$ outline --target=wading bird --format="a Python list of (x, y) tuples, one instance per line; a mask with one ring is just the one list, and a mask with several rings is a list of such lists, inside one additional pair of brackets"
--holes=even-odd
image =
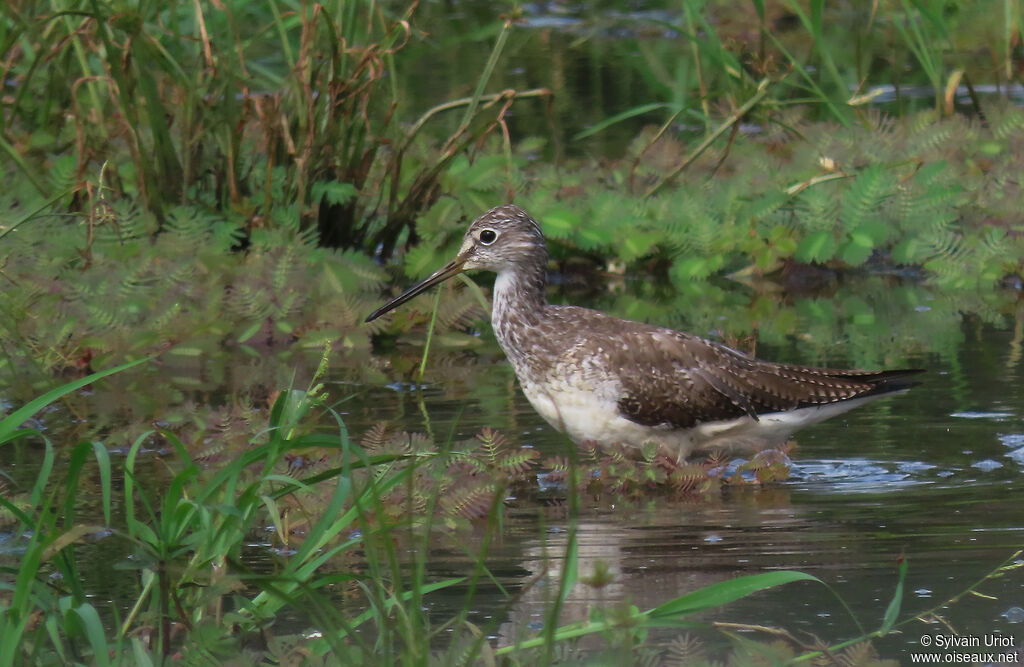
[(491, 320), (498, 340), (532, 406), (548, 423), (577, 442), (594, 441), (606, 448), (636, 448), (653, 441), (662, 453), (681, 461), (693, 453), (714, 450), (737, 452), (779, 446), (801, 427), (821, 421), (880, 397), (904, 391), (916, 383), (904, 379), (920, 369), (877, 371), (816, 368), (758, 360), (725, 345), (687, 333), (618, 318), (580, 307), (548, 304), (545, 297), (548, 255), (545, 240), (538, 224), (522, 208), (505, 204), (483, 214), (469, 226), (458, 254), (451, 262), (370, 314), (367, 323), (460, 272), (479, 269), (496, 272)]

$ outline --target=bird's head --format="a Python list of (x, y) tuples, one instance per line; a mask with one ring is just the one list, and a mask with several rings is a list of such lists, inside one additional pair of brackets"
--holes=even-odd
[(503, 205), (486, 212), (475, 220), (466, 231), (462, 244), (455, 258), (433, 274), (374, 311), (365, 321), (371, 321), (436, 285), (466, 270), (487, 270), (499, 273), (511, 270), (517, 265), (532, 262), (546, 262), (546, 248), (544, 238), (539, 226), (526, 211), (516, 205)]

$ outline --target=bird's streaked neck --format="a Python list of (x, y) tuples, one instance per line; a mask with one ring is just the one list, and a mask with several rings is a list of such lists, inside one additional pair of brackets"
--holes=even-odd
[(492, 324), (499, 340), (508, 355), (510, 343), (515, 348), (514, 331), (523, 327), (534, 325), (538, 322), (546, 306), (545, 289), (547, 281), (545, 257), (529, 264), (515, 264), (498, 272), (493, 291)]

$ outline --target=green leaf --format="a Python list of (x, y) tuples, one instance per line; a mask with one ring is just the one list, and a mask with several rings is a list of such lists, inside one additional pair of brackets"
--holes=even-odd
[(928, 185), (940, 173), (944, 170), (947, 165), (946, 160), (939, 160), (939, 161), (927, 164), (921, 167), (914, 175), (913, 180), (922, 185)]
[(258, 333), (263, 324), (263, 320), (258, 320), (249, 325), (238, 335), (237, 340), (238, 343), (243, 343), (250, 339)]
[(765, 7), (764, 0), (752, 0), (752, 3), (754, 6), (760, 21), (764, 24), (766, 14), (765, 13)]
[(859, 230), (850, 233), (848, 242), (869, 250), (874, 248), (874, 241), (870, 235)]
[(898, 581), (892, 598), (885, 612), (882, 625), (879, 630), (879, 635), (884, 636), (889, 632), (895, 623), (900, 612), (903, 593), (903, 588), (908, 569), (908, 562), (906, 558), (900, 557), (899, 562)]
[(771, 190), (766, 192), (760, 197), (744, 207), (742, 214), (738, 217), (742, 219), (748, 219), (755, 222), (766, 217), (775, 211), (787, 202), (791, 198), (788, 194), (780, 190)]
[(837, 256), (845, 263), (852, 266), (857, 266), (864, 263), (872, 253), (873, 246), (870, 238), (864, 235), (860, 235), (854, 238), (851, 234), (851, 239), (842, 245)]
[(710, 266), (707, 258), (703, 257), (688, 257), (675, 261), (669, 271), (670, 277), (677, 283), (685, 283), (697, 279), (704, 279), (710, 272)]
[(640, 233), (630, 234), (623, 240), (622, 245), (618, 248), (619, 257), (627, 262), (631, 262), (650, 253), (652, 249), (663, 236), (662, 234), (651, 232), (638, 232)]
[(458, 222), (462, 216), (462, 211), (459, 201), (451, 197), (442, 197), (428, 210), (417, 218), (416, 225), (417, 232), (423, 240), (432, 242), (428, 245), (435, 245), (454, 235), (461, 237), (464, 227)]
[(876, 319), (872, 306), (862, 298), (854, 296), (850, 296), (842, 300), (842, 311), (854, 324), (863, 325), (869, 325), (874, 323)]
[(563, 558), (560, 586), (560, 603), (564, 603), (572, 591), (579, 578), (579, 551), (577, 539), (571, 539)]
[(111, 664), (109, 657), (109, 649), (104, 628), (99, 616), (94, 607), (87, 602), (78, 607), (70, 610), (68, 614), (74, 614), (81, 623), (93, 651), (92, 660), (101, 667)]
[(170, 355), (189, 357), (198, 357), (203, 355), (204, 350), (200, 347), (192, 345), (179, 345), (166, 352)]
[(822, 263), (828, 261), (835, 254), (836, 242), (832, 230), (820, 230), (805, 237), (799, 244), (794, 255), (795, 260), (804, 263)]
[[(417, 595), (425, 595), (446, 588), (457, 585), (465, 581), (466, 577), (457, 577), (422, 585)], [(389, 597), (385, 602), (384, 609), (384, 613), (390, 613), (393, 608), (400, 602), (407, 602), (412, 596), (414, 591), (404, 591), (396, 596)], [(352, 621), (351, 625), (354, 629), (369, 620), (376, 614), (382, 611), (372, 607), (358, 616)]]
[[(53, 446), (49, 439), (44, 437), (44, 454), (30, 497), (31, 505), (36, 508), (41, 504), (41, 500), (54, 465), (55, 457)], [(12, 434), (12, 439), (35, 431), (30, 430), (17, 431)]]
[(614, 616), (610, 618), (593, 615), (587, 622), (579, 622), (559, 627), (551, 634), (546, 634), (497, 649), (494, 654), (498, 656), (543, 645), (551, 641), (564, 641), (599, 632), (603, 632), (626, 624), (653, 627), (680, 624), (681, 618), (692, 613), (731, 602), (759, 591), (795, 581), (813, 581), (824, 584), (821, 580), (811, 575), (793, 571), (778, 571), (741, 577), (711, 585), (664, 603), (646, 612), (638, 612), (634, 606), (629, 608), (627, 617)]
[(927, 254), (928, 246), (916, 237), (906, 237), (893, 248), (891, 255), (894, 262), (898, 264), (915, 264)]
[(586, 250), (590, 250), (603, 249), (608, 247), (613, 243), (614, 235), (611, 230), (602, 227), (592, 226), (588, 226), (579, 230), (576, 237), (577, 243), (580, 247)]
[(101, 482), (100, 486), (103, 512), (106, 527), (111, 525), (111, 468), (109, 452), (101, 442), (92, 442), (91, 444), (97, 463)]
[(351, 183), (343, 183), (335, 181), (321, 181), (313, 185), (311, 191), (311, 198), (313, 202), (319, 202), (325, 199), (329, 205), (345, 205), (358, 195), (358, 189)]
[(830, 324), (835, 321), (836, 315), (834, 302), (828, 299), (803, 299), (798, 301), (797, 307), (800, 317), (810, 322), (818, 324)]
[(422, 243), (410, 249), (406, 254), (404, 270), (407, 277), (417, 279), (425, 277), (441, 266), (446, 255), (443, 251), (426, 243)]
[(791, 256), (795, 253), (799, 246), (796, 240), (791, 238), (783, 238), (774, 243), (775, 251), (779, 257), (787, 257)]
[(29, 402), (0, 421), (0, 445), (10, 441), (16, 433), (24, 433), (24, 431), (18, 431), (18, 427), (41, 409), (65, 395), (108, 376), (149, 361), (152, 357), (142, 359), (126, 363), (107, 370), (94, 373), (86, 377), (60, 386)]
[(506, 170), (505, 156), (499, 154), (478, 158), (463, 172), (461, 182), (458, 184), (467, 189), (476, 190), (492, 191), (501, 186), (504, 182)]
[(883, 245), (888, 239), (890, 235), (891, 226), (882, 220), (873, 220), (862, 223), (853, 233), (865, 236), (870, 239), (872, 247), (878, 247)]
[(556, 209), (544, 213), (542, 226), (545, 236), (555, 239), (564, 239), (569, 238), (572, 234), (581, 225), (581, 218), (580, 214), (568, 209)]
[(636, 116), (641, 115), (662, 109), (667, 109), (670, 111), (676, 111), (673, 107), (667, 104), (660, 102), (655, 103), (650, 103), (633, 107), (603, 120), (596, 124), (576, 134), (572, 139), (577, 140), (582, 139), (597, 133), (605, 129), (610, 126)]
[(993, 157), (1001, 153), (1005, 149), (1005, 145), (1001, 142), (993, 140), (984, 141), (979, 144), (979, 149), (982, 154), (989, 157)]
[(763, 590), (798, 581), (811, 581), (823, 583), (815, 576), (796, 571), (774, 571), (740, 577), (710, 585), (688, 594), (678, 597), (650, 610), (647, 615), (652, 620), (673, 620), (706, 609), (721, 606)]
[(856, 229), (869, 220), (871, 216), (877, 216), (876, 211), (883, 200), (888, 197), (893, 188), (893, 179), (882, 166), (876, 164), (866, 168), (857, 176), (843, 200), (840, 215), (846, 229)]

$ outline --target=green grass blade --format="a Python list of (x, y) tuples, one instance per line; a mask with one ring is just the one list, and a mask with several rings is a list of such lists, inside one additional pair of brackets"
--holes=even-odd
[(816, 40), (820, 40), (823, 36), (823, 8), (824, 4), (823, 0), (811, 0), (810, 5), (810, 17), (809, 26), (813, 36)]
[(95, 608), (91, 604), (85, 603), (69, 612), (75, 614), (81, 622), (84, 628), (86, 636), (93, 650), (93, 658), (94, 664), (104, 667), (111, 665), (109, 657), (109, 648), (102, 622)]
[(898, 581), (892, 599), (889, 604), (884, 615), (882, 625), (878, 632), (880, 637), (886, 635), (893, 627), (900, 613), (903, 594), (903, 588), (909, 565), (907, 558), (901, 557), (899, 560)]
[(99, 471), (101, 487), (102, 507), (106, 527), (111, 525), (111, 466), (109, 452), (100, 442), (93, 442), (92, 444)]
[(559, 594), (559, 606), (563, 605), (567, 599), (579, 578), (579, 547), (577, 535), (575, 531), (570, 533), (563, 562)]
[(65, 395), (106, 377), (149, 361), (153, 357), (147, 357), (92, 374), (86, 377), (60, 386), (46, 393), (31, 401), (9, 415), (0, 422), (0, 445), (10, 441), (23, 423), (40, 410)]
[(340, 477), (331, 500), (325, 509), (321, 518), (313, 527), (297, 551), (289, 560), (282, 574), (282, 579), (292, 579), (282, 581), (279, 593), (275, 594), (266, 589), (254, 598), (244, 612), (253, 614), (257, 618), (267, 617), (275, 613), (284, 600), (280, 595), (289, 595), (313, 575), (319, 566), (335, 553), (360, 543), (358, 539), (350, 540), (332, 549), (324, 551), (326, 544), (354, 522), (373, 494), (383, 494), (408, 477), (412, 469), (408, 468), (381, 480), (371, 482), (370, 487), (352, 499), (352, 506), (338, 517), (341, 508), (351, 495), (352, 487), (348, 477)]
[[(142, 522), (136, 518), (135, 509), (135, 489), (134, 472), (135, 460), (142, 445), (152, 431), (147, 431), (139, 436), (133, 443), (130, 448), (124, 464), (124, 499), (126, 526), (129, 534), (132, 538), (146, 541), (155, 540), (155, 534)], [(150, 532), (146, 535), (142, 535), (146, 530)]]
[(811, 575), (796, 571), (774, 571), (740, 577), (710, 585), (664, 603), (647, 612), (647, 617), (652, 620), (661, 621), (670, 621), (703, 610), (724, 605), (763, 590), (798, 581), (812, 581), (824, 584), (821, 580)]
[[(457, 577), (423, 585), (420, 591), (420, 595), (425, 595), (438, 590), (457, 585), (465, 581), (466, 577)], [(400, 601), (407, 601), (413, 595), (413, 591), (405, 591), (397, 596), (389, 599), (386, 605), (386, 611), (390, 612), (393, 607)], [(378, 610), (370, 609), (357, 616), (351, 623), (353, 628), (357, 627), (371, 618)]]
[[(824, 584), (820, 579), (811, 575), (795, 571), (777, 571), (741, 577), (711, 585), (674, 599), (645, 612), (636, 612), (626, 619), (619, 617), (603, 622), (579, 622), (560, 627), (552, 633), (554, 641), (563, 641), (608, 630), (624, 623), (642, 622), (645, 626), (654, 627), (668, 625), (676, 626), (683, 625), (680, 618), (698, 611), (720, 606), (760, 591), (796, 581), (813, 581)], [(510, 646), (503, 647), (495, 651), (496, 656), (549, 644), (552, 639), (546, 631), (541, 636)]]
[(753, 5), (758, 16), (759, 20), (762, 24), (765, 22), (766, 16), (764, 0), (752, 0), (752, 5)]
[(1004, 12), (1003, 21), (1003, 34), (1002, 63), (999, 64), (1003, 70), (1002, 76), (1008, 81), (1013, 77), (1013, 58), (1012, 56), (1015, 45), (1015, 36), (1019, 33), (1018, 14), (1014, 9), (1015, 0), (1003, 0), (1003, 8)]
[(474, 117), (484, 90), (492, 75), (494, 70), (497, 65), (511, 30), (511, 22), (506, 20), (499, 33), (497, 39), (475, 89), (470, 103), (465, 111), (461, 125), (467, 127)]
[(574, 135), (573, 139), (578, 140), (591, 136), (615, 124), (634, 117), (662, 109), (667, 109), (675, 111), (673, 106), (663, 102), (655, 102), (633, 107), (603, 120), (584, 130)]
[(323, 518), (314, 525), (300, 547), (291, 559), (289, 563), (303, 563), (323, 546), (347, 524), (343, 522), (339, 524), (333, 517), (338, 517), (345, 502), (349, 499), (352, 489), (351, 479), (343, 476), (338, 478), (333, 495), (324, 511)]
[(132, 636), (131, 641), (132, 656), (134, 660), (134, 664), (138, 667), (153, 667), (154, 663), (150, 652), (141, 638)]
[(556, 596), (546, 614), (544, 631), (539, 638), (545, 648), (544, 662), (550, 664), (554, 659), (554, 646), (560, 629), (558, 625), (562, 608), (572, 589), (578, 581), (578, 529), (580, 486), (580, 466), (577, 460), (576, 450), (574, 446), (569, 450), (571, 455), (567, 481), (569, 504), (568, 526), (561, 571)]
[(54, 464), (55, 456), (52, 444), (48, 438), (44, 438), (44, 444), (45, 448), (43, 460), (30, 496), (31, 507), (39, 507)]
[(23, 527), (29, 527), (29, 528), (35, 524), (32, 518), (16, 505), (12, 503), (4, 497), (0, 496), (0, 508), (4, 509), (17, 519), (21, 523)]
[[(70, 530), (74, 524), (75, 510), (80, 505), (77, 497), (78, 479), (87, 459), (89, 452), (93, 447), (91, 443), (81, 442), (72, 450), (64, 482), (65, 493), (63, 518), (65, 530)], [(108, 462), (108, 476), (109, 474), (109, 460)]]
[(186, 459), (186, 467), (174, 476), (163, 495), (163, 502), (159, 518), (158, 531), (165, 547), (177, 545), (179, 538), (188, 530), (191, 516), (197, 509), (197, 504), (189, 502), (189, 490), (194, 480), (198, 478), (201, 472), (199, 468)]
[(947, 24), (942, 15), (942, 9), (943, 3), (931, 2), (924, 0), (911, 0), (911, 2), (918, 11), (928, 22), (932, 24), (939, 33), (943, 40), (948, 42), (950, 38)]
[(719, 137), (735, 123), (740, 121), (744, 115), (759, 103), (767, 94), (770, 82), (768, 79), (764, 79), (759, 83), (756, 93), (752, 96), (713, 131), (706, 136), (687, 156), (683, 161), (655, 184), (648, 189), (646, 196), (651, 197), (672, 181), (693, 162)]
[[(14, 146), (13, 146), (2, 137), (0, 137), (0, 147), (8, 156), (20, 169), (27, 179), (36, 189), (41, 195), (45, 195), (49, 193), (49, 189), (38, 177), (25, 161), (23, 157)], [(52, 198), (47, 204), (51, 203), (56, 200), (64, 196), (64, 192), (57, 197)], [(8, 229), (0, 237), (1, 238), (12, 230)]]
[(439, 288), (435, 290), (435, 296), (425, 344), (418, 373), (418, 382), (422, 384), (425, 374), (428, 358), (431, 343), (436, 323), (436, 319), (440, 303), (441, 289)]
[(52, 614), (47, 617), (44, 625), (47, 635), (50, 639), (54, 650), (60, 660), (60, 664), (72, 664), (65, 651), (64, 644), (60, 630), (62, 620), (57, 614)]
[[(0, 630), (0, 667), (5, 667), (14, 664), (14, 657), (19, 654), (20, 640), (31, 617), (31, 602), (30, 598), (37, 574), (41, 564), (45, 545), (41, 543), (40, 533), (34, 532), (20, 564), (16, 583), (4, 616), (4, 624)], [(42, 511), (48, 511), (49, 507), (44, 507)]]
[(851, 126), (850, 114), (846, 107), (837, 105), (834, 100), (822, 90), (807, 71), (803, 64), (799, 61), (788, 51), (783, 43), (770, 32), (766, 35), (791, 64), (796, 72), (805, 80), (808, 90), (822, 103), (830, 110), (837, 121), (847, 128)]

